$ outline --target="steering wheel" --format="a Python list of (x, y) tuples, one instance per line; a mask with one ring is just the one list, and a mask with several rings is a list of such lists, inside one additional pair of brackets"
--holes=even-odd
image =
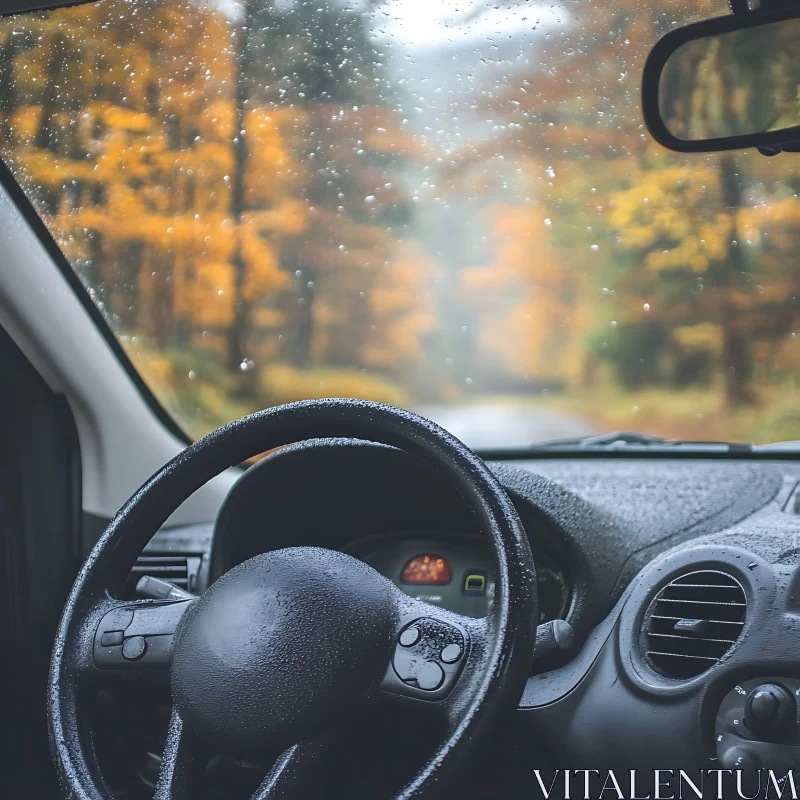
[[(48, 683), (48, 719), (51, 747), (63, 788), (69, 797), (90, 800), (111, 797), (93, 753), (84, 710), (100, 686), (171, 686), (173, 707), (155, 795), (156, 800), (188, 798), (203, 754), (222, 752), (234, 755), (281, 753), (252, 798), (256, 800), (297, 797), (341, 719), (356, 704), (381, 696), (440, 714), (444, 733), (435, 753), (395, 798), (402, 800), (440, 795), (444, 781), (499, 715), (516, 707), (530, 669), (537, 610), (535, 572), (529, 544), (516, 510), (487, 466), (456, 438), (426, 419), (387, 405), (351, 400), (321, 400), (275, 407), (235, 421), (192, 444), (148, 480), (118, 512), (82, 567), (66, 603), (55, 641)], [(409, 598), (371, 567), (345, 554), (320, 548), (296, 547), (261, 554), (231, 569), (198, 598), (171, 602), (118, 599), (119, 589), (147, 541), (189, 495), (225, 469), (272, 448), (306, 438), (357, 437), (395, 446), (427, 462), (455, 486), (491, 545), (497, 588), (487, 616), (476, 620)]]

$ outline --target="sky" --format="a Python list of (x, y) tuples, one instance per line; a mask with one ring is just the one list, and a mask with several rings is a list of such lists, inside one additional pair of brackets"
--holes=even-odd
[(500, 37), (519, 37), (536, 32), (542, 33), (559, 25), (566, 17), (563, 9), (551, 4), (527, 2), (507, 3), (504, 7), (498, 3), (451, 0), (386, 0), (375, 13), (375, 38), (387, 38), (405, 47), (448, 46), (462, 47), (469, 44), (483, 42)]

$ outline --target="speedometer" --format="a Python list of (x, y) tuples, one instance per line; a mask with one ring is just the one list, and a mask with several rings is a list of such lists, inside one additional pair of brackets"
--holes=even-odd
[(564, 574), (545, 558), (541, 556), (534, 556), (536, 567), (539, 619), (539, 624), (555, 619), (563, 619), (566, 612), (569, 600), (569, 589)]

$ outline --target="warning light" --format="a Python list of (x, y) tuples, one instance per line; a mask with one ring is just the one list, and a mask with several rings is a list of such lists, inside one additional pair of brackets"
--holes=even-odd
[(466, 595), (470, 595), (485, 596), (486, 592), (486, 572), (474, 572), (466, 574), (464, 583), (463, 592)]
[(450, 583), (451, 579), (451, 571), (447, 562), (443, 557), (433, 554), (419, 554), (409, 560), (402, 571), (400, 578), (402, 583), (413, 584), (442, 585)]

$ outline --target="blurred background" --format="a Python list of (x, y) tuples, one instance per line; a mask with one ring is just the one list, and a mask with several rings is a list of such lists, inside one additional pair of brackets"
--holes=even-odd
[[(476, 447), (500, 447), (621, 428), (680, 438), (761, 441), (800, 439), (798, 313), (800, 221), (800, 163), (793, 154), (767, 159), (756, 152), (683, 156), (656, 146), (642, 126), (639, 93), (643, 61), (657, 37), (676, 26), (728, 11), (724, 0), (607, 0), (554, 2), (426, 0), (100, 0), (96, 3), (0, 21), (0, 152), (152, 390), (190, 435), (198, 436), (235, 417), (276, 403), (325, 396), (359, 396), (419, 409)], [(698, 78), (695, 93), (715, 90)]]

